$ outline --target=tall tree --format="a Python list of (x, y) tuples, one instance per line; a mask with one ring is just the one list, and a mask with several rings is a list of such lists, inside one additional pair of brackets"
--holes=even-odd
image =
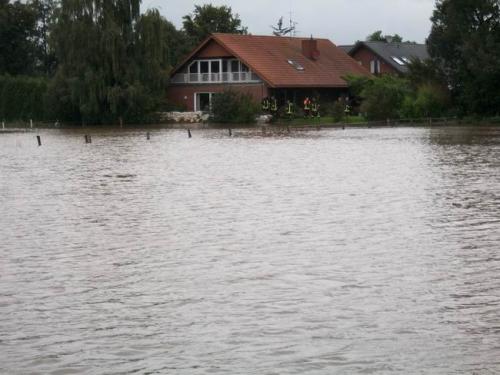
[(52, 38), (57, 52), (58, 70), (51, 86), (51, 97), (56, 103), (60, 113), (64, 113), (64, 117), (94, 123), (126, 121), (138, 121), (149, 112), (155, 109), (164, 93), (165, 85), (168, 74), (168, 53), (164, 39), (164, 21), (157, 11), (152, 11), (140, 16), (140, 0), (62, 0), (61, 7), (54, 28)]
[(35, 35), (36, 15), (31, 7), (19, 1), (15, 1), (11, 3), (7, 0), (0, 0), (0, 74), (8, 73), (12, 75), (23, 74), (32, 74), (34, 67), (34, 60), (33, 39)]
[(226, 33), (247, 34), (247, 28), (241, 25), (241, 21), (238, 14), (233, 14), (231, 7), (225, 6), (215, 6), (211, 4), (205, 4), (204, 6), (196, 5), (193, 14), (184, 16), (183, 19), (183, 28), (194, 44), (197, 44), (206, 38), (211, 33), (217, 32)]
[(500, 80), (500, 0), (438, 0), (432, 19), (432, 30), (427, 42), (432, 60), (440, 69), (443, 73), (447, 83), (464, 112), (480, 114), (499, 114), (500, 88), (497, 84)]
[(54, 22), (55, 14), (58, 8), (59, 2), (58, 0), (32, 0), (28, 3), (35, 13), (36, 17), (35, 34), (33, 39), (36, 70), (42, 74), (49, 76), (54, 73), (56, 65), (55, 53), (51, 47), (50, 42), (50, 28), (53, 22)]

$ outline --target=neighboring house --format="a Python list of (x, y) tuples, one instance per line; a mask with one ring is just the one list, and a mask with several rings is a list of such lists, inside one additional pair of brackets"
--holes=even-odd
[(215, 33), (203, 42), (176, 68), (172, 71), (167, 96), (171, 102), (189, 111), (207, 110), (210, 106), (212, 95), (223, 91), (228, 88), (251, 94), (258, 103), (265, 97), (275, 96), (281, 106), (288, 100), (292, 100), (299, 105), (305, 96), (337, 97), (347, 92), (347, 82), (342, 78), (349, 74), (356, 75), (369, 75), (369, 72), (330, 41), (325, 39), (300, 38), (227, 34)]
[(356, 61), (367, 69), (373, 74), (392, 74), (403, 75), (408, 72), (408, 64), (414, 59), (425, 60), (429, 58), (426, 45), (422, 44), (409, 43), (383, 42), (359, 42), (352, 46), (339, 46), (345, 51)]

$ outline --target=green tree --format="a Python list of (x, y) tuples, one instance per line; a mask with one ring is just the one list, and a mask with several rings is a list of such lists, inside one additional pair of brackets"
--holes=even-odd
[(177, 30), (175, 26), (170, 22), (164, 19), (163, 21), (164, 25), (164, 41), (168, 47), (168, 61), (170, 66), (174, 67), (192, 50), (193, 46), (191, 40), (184, 30)]
[(383, 35), (383, 33), (380, 29), (367, 36), (366, 41), (373, 42), (387, 42), (390, 40), (393, 42), (398, 43), (402, 43), (403, 39), (400, 35), (396, 34), (392, 35)]
[(357, 93), (362, 100), (361, 111), (370, 120), (382, 120), (398, 118), (405, 99), (412, 92), (408, 81), (402, 78), (390, 75), (384, 75), (379, 77), (375, 77), (367, 79), (363, 77), (346, 77), (349, 84), (354, 90), (353, 94)]
[(139, 121), (157, 108), (163, 97), (169, 69), (167, 38), (165, 34), (168, 26), (156, 10), (149, 11), (144, 15), (140, 16), (140, 0), (63, 0), (51, 36), (57, 56), (58, 66), (57, 72), (49, 87), (49, 98), (55, 109), (55, 113), (67, 119), (92, 123), (127, 121)]
[(453, 95), (463, 112), (471, 114), (488, 115), (499, 114), (500, 90), (498, 83), (500, 79), (500, 2), (496, 0), (438, 0), (432, 19), (433, 26), (427, 42), (432, 60), (444, 75), (446, 83), (451, 89)]
[(22, 74), (32, 74), (34, 67), (34, 58), (33, 39), (35, 35), (36, 23), (36, 15), (33, 9), (20, 1), (15, 1), (11, 3), (7, 0), (0, 0), (0, 74), (9, 74), (13, 75)]
[(56, 62), (55, 53), (51, 47), (50, 42), (50, 28), (54, 20), (59, 4), (59, 0), (34, 0), (27, 2), (36, 15), (36, 21), (33, 42), (33, 51), (35, 59), (35, 67), (36, 71), (47, 76), (51, 76), (55, 72)]
[(258, 105), (250, 94), (229, 90), (214, 95), (212, 100), (210, 121), (218, 123), (250, 123), (255, 122), (256, 117), (260, 110), (260, 106)]
[(183, 27), (185, 31), (195, 45), (197, 44), (206, 38), (212, 33), (218, 32), (223, 33), (247, 34), (247, 28), (241, 26), (241, 21), (238, 14), (233, 14), (231, 7), (225, 6), (215, 6), (211, 4), (205, 4), (204, 6), (196, 5), (193, 14), (187, 15), (183, 17)]
[(430, 84), (422, 84), (418, 89), (414, 105), (416, 117), (438, 117), (444, 115), (447, 110), (450, 106), (450, 101), (449, 92), (440, 85)]
[(429, 83), (441, 86), (446, 87), (446, 83), (444, 75), (440, 68), (433, 60), (429, 59), (428, 60), (412, 59), (408, 65), (407, 63), (408, 71), (406, 77), (415, 89), (424, 84), (428, 84)]

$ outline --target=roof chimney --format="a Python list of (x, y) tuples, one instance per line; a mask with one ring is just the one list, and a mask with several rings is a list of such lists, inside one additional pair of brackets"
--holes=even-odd
[(312, 38), (312, 34), (310, 39), (303, 39), (302, 42), (302, 51), (303, 55), (309, 59), (313, 60), (317, 60), (319, 58), (320, 54), (317, 44), (317, 40)]

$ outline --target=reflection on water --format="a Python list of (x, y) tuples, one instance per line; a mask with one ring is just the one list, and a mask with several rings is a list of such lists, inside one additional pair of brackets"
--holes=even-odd
[(33, 134), (0, 134), (0, 373), (123, 373), (228, 374), (437, 373), (492, 374), (500, 372), (500, 128), (405, 129), (356, 129), (264, 134), (259, 130), (235, 129), (231, 138), (226, 130), (195, 130), (191, 139), (181, 130), (154, 130), (148, 142), (144, 131), (92, 130), (92, 144), (85, 144), (82, 130), (41, 131), (43, 146), (38, 148)]

